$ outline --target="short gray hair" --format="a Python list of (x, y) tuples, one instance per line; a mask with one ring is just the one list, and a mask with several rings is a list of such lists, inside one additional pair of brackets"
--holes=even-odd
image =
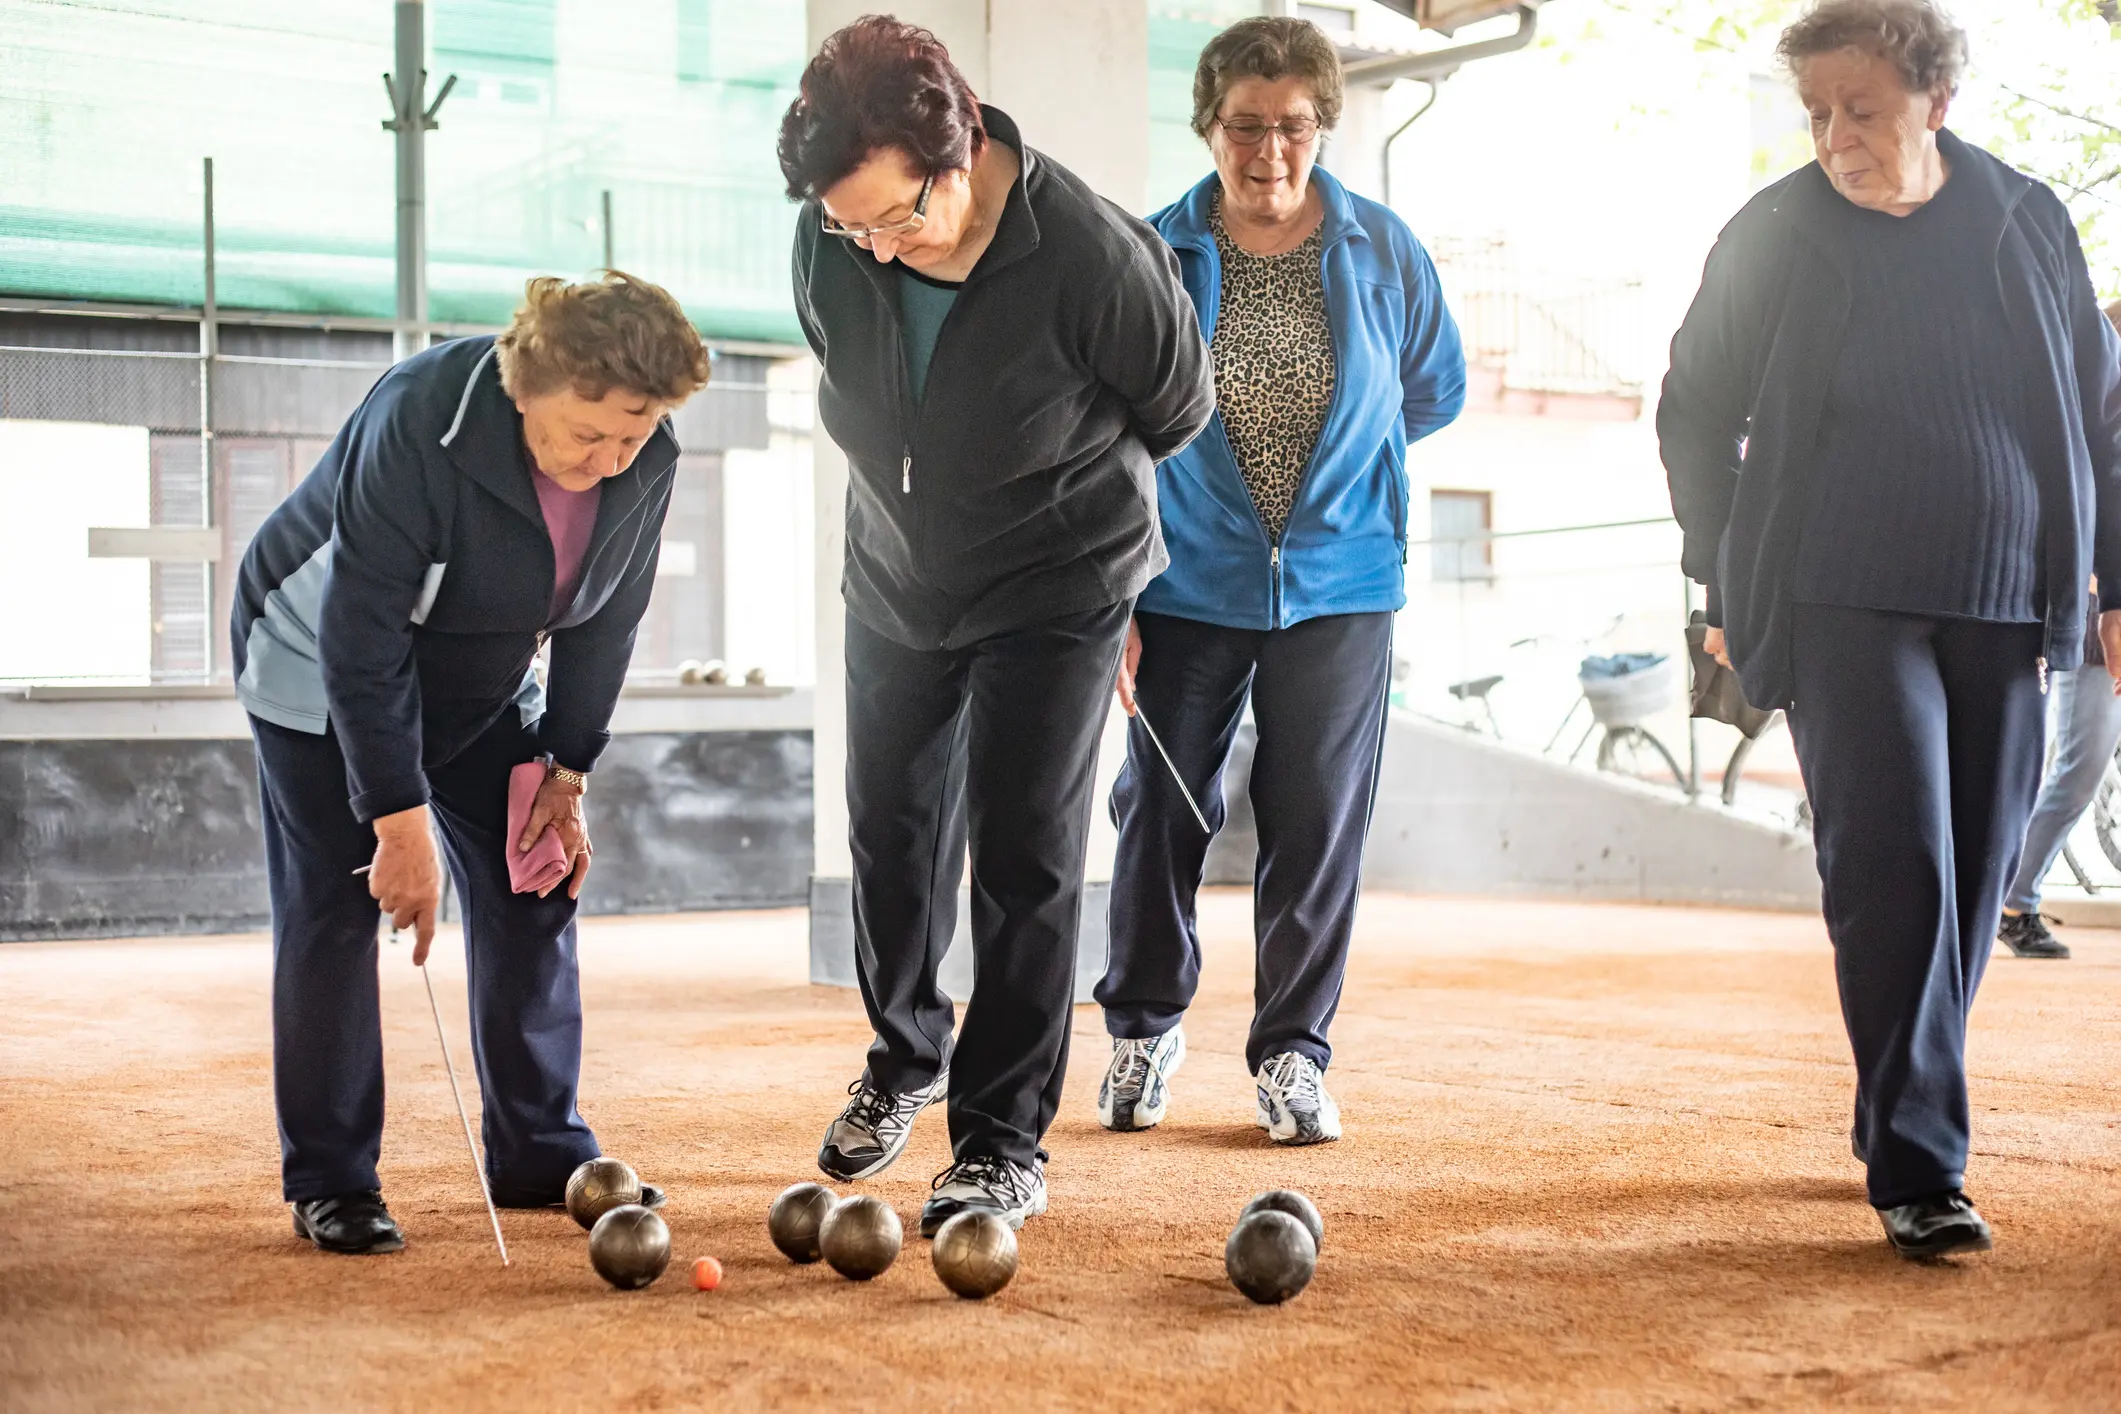
[(1933, 0), (1821, 0), (1781, 35), (1776, 54), (1794, 72), (1800, 61), (1853, 46), (1893, 65), (1909, 92), (1956, 93), (1968, 60), (1968, 36)]
[(1307, 20), (1283, 17), (1257, 17), (1239, 21), (1210, 40), (1200, 55), (1193, 86), (1193, 131), (1204, 140), (1231, 85), (1246, 78), (1259, 78), (1270, 82), (1292, 77), (1303, 80), (1310, 89), (1320, 126), (1330, 132), (1337, 124), (1343, 105), (1344, 77), (1338, 51), (1323, 31)]

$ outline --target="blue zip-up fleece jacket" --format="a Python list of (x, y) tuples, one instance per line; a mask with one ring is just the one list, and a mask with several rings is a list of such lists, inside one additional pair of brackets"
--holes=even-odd
[[(426, 768), (448, 762), (513, 705), (559, 764), (588, 772), (609, 740), (608, 728), (651, 590), (679, 449), (666, 419), (625, 472), (603, 481), (593, 535), (573, 601), (554, 617), (555, 559), (523, 444), (522, 418), (501, 384), (491, 335), (445, 343), (399, 363), (378, 382), (312, 471), (261, 527), (242, 561), (231, 624), (238, 697), (251, 714), (287, 728), (322, 734), (330, 723), (345, 756), (351, 808), (362, 822), (427, 803)], [(547, 689), (540, 696), (530, 663), (548, 636), (552, 642)]]
[[(1236, 628), (1270, 630), (1325, 615), (1397, 610), (1404, 605), (1409, 485), (1405, 459), (1408, 445), (1454, 421), (1464, 406), (1466, 376), (1462, 346), (1431, 260), (1405, 223), (1388, 208), (1350, 192), (1321, 166), (1309, 178), (1324, 202), (1322, 275), (1338, 370), (1331, 405), (1278, 545), (1271, 542), (1252, 504), (1219, 414), (1200, 437), (1158, 467), (1159, 511), (1171, 565), (1139, 596), (1138, 609)], [(1221, 265), (1209, 219), (1219, 177), (1211, 175), (1149, 221), (1176, 251), (1185, 288), (1195, 304), (1204, 338), (1212, 340), (1221, 298)]]
[[(1815, 162), (1763, 190), (1725, 227), (1708, 259), (1701, 288), (1675, 340), (1656, 419), (1676, 517), (1683, 531), (1683, 571), (1709, 588), (1710, 623), (1721, 625), (1748, 702), (1765, 709), (1791, 706), (1793, 684), (1790, 582), (1808, 511), (1818, 428), (1852, 305), (1850, 278), (1829, 222), (1841, 197)], [(2041, 575), (2046, 665), (2057, 672), (2081, 666), (2088, 580), (2096, 568), (2103, 608), (2121, 608), (2121, 353), (2101, 312), (2069, 213), (2050, 189), (1946, 131), (1937, 136), (1953, 182), (1971, 182), (1981, 203), (2007, 328), (2023, 376), (2033, 442), (2026, 448), (2039, 491)]]

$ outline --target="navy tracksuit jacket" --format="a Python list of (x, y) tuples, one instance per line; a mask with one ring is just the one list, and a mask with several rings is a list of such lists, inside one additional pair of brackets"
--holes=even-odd
[[(623, 474), (605, 480), (575, 599), (553, 612), (555, 563), (514, 403), (502, 388), (490, 336), (446, 343), (400, 363), (380, 380), (307, 478), (262, 526), (242, 562), (232, 626), (239, 696), (254, 721), (273, 912), (275, 1088), (289, 1201), (375, 1187), (384, 1106), (377, 978), (377, 907), (354, 870), (372, 858), (374, 818), (430, 803), (463, 906), (474, 1047), (484, 1099), (485, 1150), (497, 1200), (556, 1200), (570, 1171), (599, 1148), (574, 1107), (581, 1038), (573, 905), (562, 888), (543, 900), (511, 892), (506, 865), (506, 780), (512, 766), (542, 755), (587, 772), (599, 756), (650, 592), (679, 449), (666, 422)], [(546, 688), (530, 672), (534, 655), (550, 639)]]

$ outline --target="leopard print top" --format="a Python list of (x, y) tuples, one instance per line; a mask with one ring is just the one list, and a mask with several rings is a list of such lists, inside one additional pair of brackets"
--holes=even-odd
[(1238, 246), (1225, 229), (1219, 192), (1213, 200), (1211, 223), (1222, 265), (1221, 301), (1211, 345), (1219, 411), (1241, 475), (1263, 526), (1276, 544), (1285, 530), (1296, 491), (1329, 412), (1336, 376), (1335, 354), (1322, 281), (1323, 225), (1294, 249), (1276, 256), (1254, 256)]

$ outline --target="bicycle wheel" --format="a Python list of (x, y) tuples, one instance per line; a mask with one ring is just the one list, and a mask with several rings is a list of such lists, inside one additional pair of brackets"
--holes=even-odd
[(1670, 752), (1652, 733), (1638, 726), (1609, 728), (1600, 741), (1597, 759), (1598, 769), (1647, 781), (1655, 776), (1660, 765), (1668, 772), (1678, 788), (1684, 793), (1687, 784), (1684, 772)]
[(2115, 868), (2121, 868), (2121, 763), (2121, 756), (2117, 756), (2117, 761), (2109, 763), (2096, 793), (2093, 806), (2094, 832), (2102, 852)]

